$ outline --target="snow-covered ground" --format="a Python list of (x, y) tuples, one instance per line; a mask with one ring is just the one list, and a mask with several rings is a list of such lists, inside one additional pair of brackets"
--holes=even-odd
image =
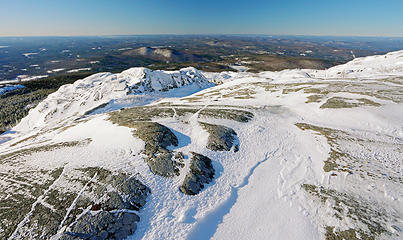
[(40, 53), (36, 53), (32, 52), (34, 53), (24, 53), (23, 55), (28, 58), (30, 58), (30, 56), (36, 55)]
[[(136, 231), (129, 239), (339, 239), (403, 239), (403, 233), (403, 63), (403, 50), (384, 55), (356, 59), (348, 63), (325, 70), (288, 70), (276, 72), (249, 73), (245, 72), (203, 73), (191, 68), (173, 72), (153, 71), (143, 68), (133, 68), (119, 74), (99, 73), (60, 88), (35, 108), (13, 129), (0, 137), (4, 140), (0, 147), (0, 190), (5, 193), (0, 198), (5, 202), (14, 197), (14, 191), (25, 193), (24, 185), (40, 184), (41, 180), (26, 176), (28, 172), (45, 172), (60, 168), (69, 176), (79, 176), (76, 169), (94, 167), (136, 175), (141, 182), (150, 188), (151, 192), (144, 207), (137, 212), (140, 218)], [(178, 146), (170, 146), (169, 151), (180, 152), (186, 157), (177, 177), (164, 177), (154, 174), (144, 160), (144, 141), (133, 135), (133, 128), (112, 123), (109, 119), (112, 110), (123, 120), (138, 122), (148, 118), (170, 129), (178, 139)], [(196, 195), (186, 195), (178, 190), (189, 171), (191, 151), (211, 158), (215, 172), (214, 179)], [(34, 192), (29, 200), (32, 204), (20, 210), (25, 214), (14, 233), (31, 231), (28, 225), (38, 204), (53, 209), (46, 194), (60, 188), (66, 191), (82, 191), (89, 183), (67, 182), (60, 177), (51, 185), (46, 186), (39, 198)], [(225, 126), (235, 131), (240, 144), (239, 151), (215, 151), (206, 147), (210, 136), (199, 122)], [(137, 107), (131, 115), (117, 109)], [(248, 121), (235, 117), (253, 114), (253, 118)], [(0, 235), (6, 228), (7, 224), (0, 223)], [(88, 181), (96, 179), (94, 174)]]
[(66, 72), (70, 73), (74, 73), (82, 71), (89, 71), (92, 69), (90, 68), (80, 68), (78, 69), (73, 69)]
[(47, 73), (55, 73), (60, 72), (65, 70), (65, 68), (60, 68), (56, 69), (48, 70)]
[(13, 84), (26, 81), (30, 81), (34, 80), (48, 77), (48, 75), (39, 75), (35, 76), (23, 75), (18, 75), (16, 79), (10, 80), (5, 80), (0, 82), (2, 84)]

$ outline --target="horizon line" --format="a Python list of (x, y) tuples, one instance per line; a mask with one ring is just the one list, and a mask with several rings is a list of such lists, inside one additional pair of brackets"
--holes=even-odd
[(142, 36), (265, 36), (269, 37), (273, 36), (278, 37), (284, 36), (282, 37), (339, 37), (362, 38), (399, 38), (403, 39), (403, 34), (402, 36), (390, 35), (336, 35), (304, 34), (280, 34), (248, 33), (182, 33), (146, 33), (142, 34), (100, 34), (78, 35), (3, 35), (5, 36), (0, 35), (0, 38), (13, 38), (36, 37), (119, 37)]

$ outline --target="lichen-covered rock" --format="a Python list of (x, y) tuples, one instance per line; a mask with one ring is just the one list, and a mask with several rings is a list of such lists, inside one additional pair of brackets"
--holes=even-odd
[(166, 148), (171, 145), (176, 146), (178, 145), (178, 140), (176, 136), (170, 130), (170, 129), (165, 126), (155, 122), (135, 122), (130, 125), (135, 129), (133, 133), (147, 144), (145, 145), (150, 145), (159, 147)]
[(200, 122), (201, 126), (209, 133), (208, 142), (206, 147), (211, 150), (216, 151), (230, 151), (233, 145), (234, 146), (234, 150), (236, 153), (239, 149), (239, 143), (238, 141), (236, 132), (232, 129), (231, 128), (220, 125), (211, 124), (202, 122)]
[(181, 186), (180, 187), (180, 191), (188, 195), (195, 195), (199, 193), (204, 187), (204, 185), (210, 183), (214, 177), (215, 171), (212, 165), (211, 159), (203, 155), (196, 153), (192, 152), (193, 157), (192, 158), (189, 172), (186, 176)]
[(173, 151), (166, 149), (169, 146), (178, 146), (178, 141), (177, 137), (173, 134), (171, 130), (165, 126), (155, 122), (136, 122), (133, 126), (135, 127), (134, 134), (145, 142), (145, 148), (143, 152), (146, 156), (145, 160), (153, 173), (161, 176), (168, 177), (172, 177), (179, 174), (178, 164), (174, 161), (173, 156)]
[(132, 210), (138, 210), (142, 208), (145, 204), (149, 193), (150, 193), (150, 189), (138, 180), (134, 178), (130, 178), (122, 184), (121, 184), (116, 187), (117, 191), (121, 193), (125, 200), (126, 201), (131, 205), (130, 208)]
[[(133, 176), (122, 172), (114, 172), (100, 167), (89, 167), (74, 169), (58, 169), (51, 172), (40, 171), (34, 172), (44, 179), (43, 187), (39, 185), (43, 190), (37, 193), (32, 192), (39, 200), (35, 202), (31, 201), (26, 204), (26, 198), (17, 199), (15, 207), (8, 212), (0, 212), (3, 217), (0, 222), (14, 221), (6, 229), (0, 224), (0, 239), (109, 239), (123, 239), (134, 233), (139, 217), (133, 212), (142, 209), (151, 190)], [(18, 215), (23, 205), (24, 215), (20, 218), (11, 218)], [(28, 215), (25, 211), (25, 203), (31, 211)]]
[(95, 239), (99, 240), (110, 239), (124, 239), (128, 236), (133, 234), (137, 227), (137, 222), (141, 219), (134, 213), (130, 212), (125, 212), (113, 213), (105, 211), (99, 211), (94, 213), (89, 212), (84, 215), (79, 219), (67, 230), (63, 234), (60, 238), (61, 240), (84, 239), (88, 239), (92, 240)]
[(117, 111), (109, 113), (111, 121), (120, 125), (127, 126), (127, 127), (134, 122), (147, 121), (157, 118), (182, 117), (194, 114), (199, 111), (199, 116), (203, 117), (219, 119), (225, 119), (232, 120), (240, 122), (247, 122), (251, 120), (254, 116), (254, 114), (248, 111), (243, 110), (232, 107), (224, 106), (210, 106), (206, 107), (203, 105), (172, 105), (170, 104), (167, 106), (163, 103), (153, 106), (142, 106), (124, 109)]
[(168, 150), (162, 148), (158, 148), (154, 154), (147, 155), (146, 159), (145, 160), (149, 166), (151, 171), (155, 174), (166, 177), (172, 177), (176, 175), (175, 166), (173, 161), (172, 160), (173, 154)]
[[(103, 182), (110, 184), (114, 191), (108, 191), (104, 188), (101, 188), (106, 192), (98, 191), (97, 194), (100, 200), (93, 203), (90, 207), (90, 211), (86, 212), (71, 224), (67, 226), (60, 238), (64, 240), (77, 239), (101, 239), (124, 239), (135, 232), (137, 225), (136, 223), (140, 220), (139, 216), (133, 212), (127, 212), (131, 210), (139, 210), (145, 205), (147, 196), (150, 192), (149, 188), (133, 177), (122, 174), (114, 175), (104, 176)], [(91, 168), (88, 172), (92, 172)]]

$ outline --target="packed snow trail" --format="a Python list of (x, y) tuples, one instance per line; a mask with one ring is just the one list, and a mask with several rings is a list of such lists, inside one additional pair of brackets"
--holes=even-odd
[[(241, 144), (249, 146), (256, 146), (270, 151), (269, 160), (254, 171), (248, 178), (248, 184), (238, 191), (238, 199), (227, 214), (223, 217), (223, 221), (218, 227), (212, 239), (231, 239), (234, 235), (239, 239), (298, 239), (302, 236), (306, 239), (320, 239), (318, 229), (308, 216), (301, 202), (306, 200), (304, 195), (297, 191), (300, 187), (300, 182), (314, 180), (314, 175), (302, 175), (312, 166), (302, 158), (295, 158), (295, 153), (303, 154), (305, 146), (301, 146), (297, 129), (293, 128), (292, 121), (292, 114), (285, 109), (283, 113), (275, 115), (267, 113), (256, 117), (265, 121), (260, 120), (257, 130), (261, 134), (250, 132), (255, 137), (244, 139), (240, 134)], [(285, 185), (280, 179), (281, 173), (286, 182), (290, 185)], [(309, 139), (305, 139), (306, 145), (310, 145)], [(284, 116), (288, 116), (288, 121), (284, 121)]]

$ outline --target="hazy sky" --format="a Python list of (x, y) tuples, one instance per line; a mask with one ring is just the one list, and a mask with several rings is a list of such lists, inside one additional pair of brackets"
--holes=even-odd
[(250, 0), (246, 1), (238, 0), (202, 0), (198, 1), (188, 0), (0, 0), (0, 36), (57, 35), (106, 35), (129, 34), (279, 34), (306, 35), (338, 35), (371, 36), (403, 36), (403, 0)]

